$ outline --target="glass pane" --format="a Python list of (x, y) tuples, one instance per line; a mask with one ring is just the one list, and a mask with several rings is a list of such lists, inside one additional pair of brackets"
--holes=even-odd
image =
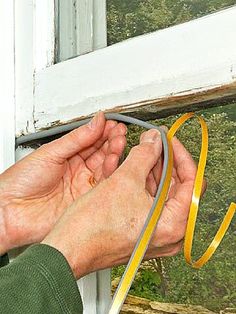
[(97, 1), (93, 0), (81, 1), (83, 0), (55, 0), (55, 7), (57, 18), (55, 22), (56, 30), (56, 63), (70, 59), (93, 51), (107, 46), (106, 31), (106, 0), (101, 0)]
[(108, 45), (116, 43), (126, 39), (165, 28), (191, 20), (236, 4), (236, 0), (213, 0), (209, 1), (201, 0), (107, 0)]
[[(159, 259), (143, 263), (130, 290), (130, 294), (147, 299), (146, 301), (137, 299), (135, 307), (148, 309), (148, 300), (171, 303), (177, 303), (199, 305), (218, 313), (227, 308), (234, 308), (231, 313), (236, 313), (236, 274), (235, 270), (236, 258), (236, 243), (235, 239), (236, 231), (235, 218), (216, 253), (207, 265), (200, 270), (191, 269), (185, 262), (182, 251), (178, 256)], [(206, 173), (208, 188), (201, 202), (194, 244), (194, 256), (199, 257), (210, 243), (224, 216), (231, 202), (236, 200), (235, 186), (236, 182), (236, 135), (236, 104), (230, 104), (223, 107), (214, 108), (197, 112), (203, 115), (208, 125), (209, 131), (209, 152)], [(178, 137), (190, 151), (197, 162), (200, 149), (201, 132), (197, 121), (191, 119), (178, 133)], [(141, 129), (135, 126), (129, 126), (128, 150), (138, 143)], [(116, 287), (123, 272), (124, 266), (112, 269), (113, 289)], [(170, 127), (179, 115), (159, 120), (150, 121), (157, 125), (166, 125)], [(203, 313), (203, 309), (194, 308), (192, 313)], [(168, 313), (172, 313), (170, 304)]]

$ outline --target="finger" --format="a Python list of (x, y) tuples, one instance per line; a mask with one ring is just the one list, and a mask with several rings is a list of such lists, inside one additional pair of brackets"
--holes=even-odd
[(168, 193), (166, 198), (166, 202), (167, 201), (172, 198), (175, 197), (176, 191), (176, 178), (172, 176), (170, 184)]
[(157, 186), (156, 182), (154, 178), (153, 171), (151, 171), (148, 176), (147, 178), (146, 185), (146, 190), (149, 192), (152, 197), (154, 197), (156, 193)]
[(125, 136), (127, 133), (127, 127), (122, 123), (118, 123), (116, 127), (112, 129), (108, 136), (108, 140), (112, 140), (113, 138), (121, 135)]
[(159, 127), (164, 130), (165, 133), (168, 133), (168, 129), (169, 130), (167, 126), (163, 125)]
[[(174, 136), (173, 140), (174, 162), (176, 170), (178, 177), (181, 182), (189, 180), (194, 180), (196, 176), (197, 168), (196, 164), (191, 155), (186, 149), (182, 143), (175, 137)], [(201, 197), (205, 192), (207, 187), (207, 182), (205, 178), (204, 177), (203, 181), (201, 193)]]
[(80, 156), (85, 160), (87, 159), (95, 153), (100, 149), (101, 149), (104, 154), (104, 159), (109, 147), (109, 142), (115, 137), (119, 135), (121, 135), (125, 136), (127, 132), (126, 126), (123, 124), (119, 123), (119, 124), (115, 121), (110, 120), (106, 122), (106, 124), (104, 132), (102, 136), (93, 146), (89, 147), (84, 150), (80, 152)]
[(103, 113), (99, 111), (95, 116), (89, 123), (74, 130), (62, 137), (54, 141), (42, 146), (40, 150), (44, 152), (44, 154), (48, 154), (51, 158), (56, 160), (60, 159), (62, 162), (66, 159), (71, 157), (80, 151), (92, 145), (100, 138), (104, 131), (105, 123), (105, 117)]
[[(157, 163), (154, 167), (152, 171), (154, 176), (155, 181), (157, 186), (159, 185), (161, 177), (163, 166), (163, 157), (161, 154), (161, 156)], [(159, 127), (166, 133), (168, 132), (168, 127), (167, 127), (163, 125)]]
[(163, 166), (163, 156), (161, 155), (157, 163), (154, 167), (152, 171), (153, 173), (154, 178), (157, 186), (159, 185), (162, 172)]
[(111, 130), (108, 136), (108, 140), (105, 142), (101, 148), (102, 151), (105, 155), (113, 153), (118, 154), (120, 157), (122, 154), (126, 144), (126, 138), (127, 130), (126, 126), (122, 123), (119, 123), (116, 127)]
[(186, 182), (184, 181), (192, 180), (191, 181), (195, 179), (195, 177), (197, 169), (196, 165), (191, 155), (180, 141), (175, 137), (172, 140), (173, 151), (174, 159), (174, 165), (176, 169), (177, 173), (178, 176), (181, 182)]
[(86, 161), (86, 166), (93, 172), (100, 166), (102, 166), (102, 164), (104, 161), (106, 156), (110, 154), (116, 154), (118, 158), (119, 160), (119, 158), (123, 152), (124, 148), (126, 144), (126, 138), (123, 136), (116, 136), (116, 137), (112, 139), (110, 143), (108, 145), (107, 151), (107, 155), (104, 153), (102, 149), (101, 149), (97, 151), (89, 157)]
[[(125, 125), (121, 123), (119, 123), (116, 127), (112, 129), (108, 136), (108, 139), (104, 144), (101, 149), (105, 155), (112, 153), (116, 153), (119, 155), (124, 152), (123, 151), (124, 147), (122, 145), (122, 150), (119, 145), (120, 145), (119, 141), (116, 140), (122, 138), (123, 138), (123, 140), (122, 144), (124, 144), (124, 142), (126, 146), (126, 139), (127, 129)], [(116, 150), (116, 145), (118, 145), (117, 149)]]
[[(163, 236), (159, 236), (163, 241), (162, 245), (166, 243), (174, 243), (178, 240), (182, 239), (185, 233), (186, 225), (189, 214), (190, 205), (192, 197), (193, 190), (194, 180), (189, 180), (182, 183), (180, 182), (174, 185), (175, 192), (173, 196), (168, 198), (163, 209), (161, 217), (159, 221), (157, 230), (163, 230), (167, 235)], [(170, 235), (170, 237), (167, 236)]]
[(174, 256), (180, 252), (182, 248), (183, 244), (183, 240), (180, 241), (176, 243), (171, 244), (161, 247), (155, 247), (151, 248), (149, 247), (145, 256), (145, 260), (150, 259), (167, 256)]
[(171, 222), (175, 222), (176, 224), (180, 226), (179, 231), (181, 231), (181, 227), (183, 223), (187, 221), (192, 197), (194, 181), (186, 181), (188, 182), (181, 183), (176, 186), (176, 192), (174, 197), (168, 199), (166, 203), (166, 205), (163, 211), (163, 219), (170, 224)]
[[(110, 154), (106, 156), (104, 162), (102, 166), (102, 171), (101, 176), (102, 177), (98, 178), (98, 182), (99, 180), (107, 178), (112, 175), (112, 174), (117, 168), (119, 164), (119, 156), (116, 154)], [(96, 174), (95, 177), (96, 181), (97, 180), (96, 178)]]
[(106, 154), (117, 154), (120, 158), (123, 153), (126, 145), (126, 137), (123, 135), (119, 135), (115, 137), (114, 137), (110, 140), (109, 140)]
[(162, 152), (162, 142), (160, 133), (157, 129), (153, 129), (148, 131), (143, 135), (141, 139), (140, 144), (132, 148), (128, 156), (124, 162), (121, 166), (121, 170), (126, 171), (124, 172), (131, 174), (134, 178), (143, 181), (145, 187), (146, 183), (146, 179), (151, 170), (157, 162)]
[(112, 120), (108, 120), (110, 121), (106, 121), (104, 131), (102, 135), (92, 146), (88, 147), (87, 147), (83, 150), (79, 152), (80, 155), (84, 160), (88, 158), (95, 152), (99, 149), (103, 147), (104, 145), (108, 146), (108, 144), (107, 140), (109, 135), (117, 126), (117, 122)]

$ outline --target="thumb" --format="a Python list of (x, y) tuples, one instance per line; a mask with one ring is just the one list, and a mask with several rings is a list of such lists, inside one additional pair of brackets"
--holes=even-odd
[(42, 146), (42, 150), (47, 153), (52, 157), (60, 158), (64, 161), (66, 159), (71, 157), (82, 150), (92, 145), (100, 138), (103, 133), (105, 126), (105, 118), (104, 113), (98, 112), (94, 117), (89, 123), (78, 128), (74, 130), (60, 138), (47, 144)]
[(159, 131), (155, 129), (150, 130), (143, 133), (140, 140), (140, 144), (132, 148), (128, 156), (120, 168), (121, 168), (127, 173), (131, 173), (137, 180), (141, 180), (145, 185), (148, 175), (159, 159), (161, 155), (162, 151), (162, 144), (161, 135)]

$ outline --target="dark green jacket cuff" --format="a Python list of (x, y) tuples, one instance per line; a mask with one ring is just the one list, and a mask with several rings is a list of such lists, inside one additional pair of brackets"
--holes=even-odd
[(4, 254), (6, 255), (0, 256), (0, 268), (7, 265), (9, 262), (8, 254)]
[(50, 314), (48, 313), (78, 314), (83, 312), (82, 303), (77, 284), (69, 265), (63, 255), (55, 249), (46, 245), (39, 244), (32, 246), (19, 256), (10, 264), (0, 269), (0, 313), (19, 313)]

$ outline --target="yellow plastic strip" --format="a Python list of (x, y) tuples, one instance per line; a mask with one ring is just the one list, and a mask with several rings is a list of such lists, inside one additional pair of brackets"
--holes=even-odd
[[(221, 225), (211, 243), (205, 252), (197, 261), (193, 262), (191, 257), (193, 240), (194, 233), (198, 211), (205, 169), (207, 157), (208, 147), (208, 133), (207, 126), (205, 122), (202, 117), (197, 116), (201, 126), (202, 132), (202, 140), (201, 151), (198, 166), (197, 172), (195, 180), (194, 187), (190, 209), (186, 232), (185, 236), (184, 249), (184, 254), (186, 261), (190, 265), (195, 268), (199, 268), (203, 266), (211, 257), (214, 253), (222, 240), (231, 222), (235, 213), (236, 207), (236, 203), (231, 203), (231, 204), (225, 216)], [(168, 138), (171, 140), (180, 127), (190, 118), (194, 117), (194, 113), (187, 113), (175, 122), (171, 128), (168, 133)]]
[[(202, 130), (202, 138), (201, 151), (195, 180), (187, 227), (185, 236), (184, 251), (186, 262), (195, 268), (200, 268), (211, 258), (224, 236), (234, 216), (236, 208), (236, 204), (232, 202), (224, 218), (222, 223), (213, 240), (205, 252), (197, 261), (193, 262), (191, 257), (193, 240), (194, 233), (198, 211), (199, 203), (201, 194), (208, 149), (208, 133), (207, 126), (202, 117), (197, 116)], [(132, 261), (126, 271), (126, 274), (117, 292), (111, 308), (110, 309), (109, 314), (115, 314), (119, 313), (119, 309), (125, 298), (135, 274), (138, 266), (145, 250), (146, 245), (149, 241), (158, 220), (168, 192), (171, 180), (173, 165), (173, 152), (171, 142), (172, 138), (181, 126), (189, 119), (195, 116), (194, 113), (187, 113), (177, 120), (170, 129), (167, 135), (169, 150), (169, 161), (166, 179), (158, 202), (150, 221), (141, 239), (133, 257)]]

